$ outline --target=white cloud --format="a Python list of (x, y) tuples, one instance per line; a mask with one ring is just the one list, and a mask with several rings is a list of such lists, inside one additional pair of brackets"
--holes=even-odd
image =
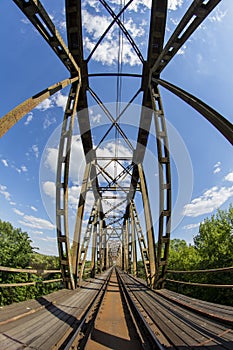
[(208, 190), (201, 196), (192, 200), (189, 204), (185, 205), (184, 210), (184, 215), (187, 216), (196, 217), (200, 215), (207, 214), (212, 212), (216, 209), (218, 208), (224, 203), (231, 197), (233, 196), (233, 186), (228, 188), (226, 187), (222, 187), (220, 188), (216, 186), (215, 186)]
[(230, 182), (233, 182), (233, 172), (230, 172), (230, 173), (226, 175), (224, 179)]
[(23, 172), (27, 172), (28, 170), (26, 166), (24, 164), (23, 166), (22, 164), (21, 169)]
[(50, 221), (36, 217), (27, 215), (26, 214), (23, 218), (23, 220), (20, 220), (19, 223), (25, 226), (37, 229), (42, 229), (53, 230), (55, 227)]
[(199, 227), (200, 223), (196, 223), (198, 224), (190, 224), (183, 227), (182, 229), (189, 230)]
[(227, 13), (227, 11), (223, 11), (218, 8), (216, 8), (213, 14), (208, 17), (208, 18), (210, 21), (211, 22), (221, 22), (223, 20)]
[(54, 199), (56, 198), (56, 186), (54, 182), (50, 181), (47, 181), (42, 184), (42, 188), (45, 194), (51, 198)]
[(3, 185), (0, 185), (0, 194), (2, 194), (5, 198), (6, 200), (10, 201), (11, 197), (10, 193), (7, 191), (7, 187)]
[(52, 98), (55, 105), (55, 106), (60, 107), (65, 111), (67, 100), (67, 96), (62, 94), (60, 91), (56, 93)]
[(15, 208), (13, 210), (17, 215), (24, 216), (24, 213), (19, 210)]
[(32, 231), (32, 233), (38, 235), (39, 233), (39, 235), (43, 234), (43, 231)]
[(88, 34), (95, 40), (99, 38), (103, 33), (109, 25), (111, 22), (111, 18), (109, 17), (97, 15), (93, 15), (88, 12), (87, 10), (83, 10), (82, 13), (83, 18), (82, 21), (83, 26)]
[(39, 210), (33, 206), (30, 207), (33, 211), (37, 212)]
[(213, 173), (216, 174), (220, 172), (221, 172), (221, 168), (219, 167), (218, 167), (214, 169)]
[(32, 121), (33, 117), (33, 113), (30, 112), (27, 117), (26, 122), (25, 120), (24, 125), (26, 125), (26, 126)]
[(9, 166), (7, 160), (5, 159), (1, 159), (1, 161), (5, 167), (8, 167)]
[(218, 162), (214, 165), (214, 168), (213, 173), (216, 174), (220, 172), (221, 170), (221, 162), (220, 161)]
[[(39, 104), (36, 108), (42, 111), (46, 111), (52, 108), (56, 107), (60, 107), (65, 111), (67, 100), (67, 95), (63, 95), (60, 90), (57, 93), (43, 101)], [(51, 123), (48, 119), (46, 123), (50, 122), (49, 126)], [(52, 122), (54, 122), (54, 118), (53, 117)]]
[(182, 6), (183, 2), (183, 0), (168, 0), (168, 9), (171, 10), (175, 11), (176, 10), (180, 7)]
[(15, 206), (16, 204), (16, 202), (10, 201), (10, 205)]
[(53, 174), (56, 174), (57, 164), (58, 153), (58, 149), (56, 148), (48, 148), (49, 149), (46, 149), (45, 163), (44, 161), (45, 166), (51, 170)]
[(185, 51), (187, 47), (185, 44), (178, 50), (177, 55), (184, 55), (185, 53)]
[(36, 158), (40, 157), (39, 156), (39, 149), (37, 145), (32, 145), (32, 150), (34, 153)]
[(55, 123), (56, 123), (56, 119), (55, 117), (51, 118), (50, 119), (47, 115), (45, 119), (43, 122), (43, 128), (46, 129), (51, 125)]
[(52, 98), (49, 98), (45, 100), (40, 103), (36, 108), (37, 109), (43, 111), (49, 110), (48, 109), (53, 107), (53, 102)]

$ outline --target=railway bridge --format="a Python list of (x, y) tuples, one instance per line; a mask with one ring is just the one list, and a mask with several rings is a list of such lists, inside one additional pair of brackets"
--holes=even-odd
[[(124, 21), (125, 15), (131, 6), (135, 6), (136, 0), (119, 1), (119, 7), (113, 6), (113, 2), (102, 0), (96, 2), (111, 19), (105, 30), (91, 47), (89, 54), (85, 56), (85, 40), (82, 33), (82, 0), (65, 0), (66, 40), (62, 37), (42, 3), (38, 0), (12, 0), (50, 47), (67, 70), (67, 79), (46, 88), (20, 104), (0, 119), (0, 133), (1, 137), (20, 120), (43, 101), (70, 85), (59, 141), (56, 181), (56, 219), (57, 241), (63, 289), (42, 298), (8, 306), (1, 309), (0, 349), (68, 349), (72, 348), (107, 349), (186, 349), (233, 349), (233, 308), (189, 298), (165, 289), (168, 263), (172, 213), (172, 187), (171, 160), (166, 119), (159, 87), (163, 87), (183, 100), (212, 124), (227, 142), (233, 143), (233, 126), (227, 119), (194, 95), (161, 78), (161, 73), (221, 0), (193, 0), (168, 40), (164, 43), (168, 5), (167, 0), (153, 0), (150, 9), (150, 20), (146, 58), (142, 53)], [(77, 121), (85, 160), (72, 235), (70, 221), (70, 172), (74, 130)], [(93, 71), (92, 59), (101, 46), (114, 27), (118, 29), (117, 68), (108, 66), (104, 72)], [(153, 196), (149, 191), (148, 177), (143, 165), (148, 148), (151, 153), (151, 162), (156, 162), (158, 173), (157, 208), (157, 223), (150, 203)], [(136, 72), (128, 72), (124, 69), (123, 50), (125, 41), (130, 46), (140, 63)], [(116, 92), (114, 109), (96, 87), (97, 79), (104, 92), (105, 80), (110, 78)], [(107, 121), (104, 127), (94, 131), (89, 116), (100, 113)], [(111, 140), (114, 156), (100, 152), (102, 146)], [(122, 104), (122, 94), (128, 95), (127, 84), (136, 88), (127, 103)], [(138, 260), (143, 264), (145, 280), (138, 279)], [(28, 273), (28, 271), (1, 267), (1, 271)], [(233, 285), (207, 285), (208, 288), (233, 288)], [(89, 277), (84, 279), (87, 259), (90, 261)], [(91, 102), (95, 101), (97, 108), (93, 113)], [(134, 101), (140, 101), (140, 107), (134, 109)], [(88, 197), (91, 192), (93, 200), (91, 206)], [(213, 273), (217, 271), (204, 271), (194, 273)], [(128, 124), (133, 116), (133, 128)], [(224, 272), (233, 268), (218, 269)], [(10, 288), (2, 283), (0, 288)], [(79, 171), (79, 159), (75, 159)], [(109, 51), (109, 61), (113, 52)], [(186, 283), (169, 280), (173, 283)], [(149, 145), (150, 138), (155, 141)], [(131, 82), (137, 80), (137, 85)]]

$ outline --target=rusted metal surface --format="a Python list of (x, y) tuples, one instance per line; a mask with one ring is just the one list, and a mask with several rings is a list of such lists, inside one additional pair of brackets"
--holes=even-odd
[(158, 333), (158, 338), (163, 349), (174, 348), (179, 350), (184, 349), (192, 349), (196, 348), (201, 349), (231, 349), (233, 346), (233, 308), (222, 305), (214, 304), (183, 296), (176, 293), (165, 290), (154, 291), (149, 289), (145, 285), (125, 274), (121, 273), (120, 274), (131, 297), (141, 309), (141, 313), (146, 313), (145, 318), (149, 322), (151, 329)]
[(123, 301), (121, 295), (120, 290), (115, 272), (113, 272), (107, 288), (103, 303), (100, 309), (90, 338), (85, 348), (87, 350), (109, 349), (136, 350), (143, 349), (140, 343), (134, 326), (130, 317), (129, 311), (127, 311), (125, 304), (123, 307)]
[(40, 103), (54, 94), (65, 87), (73, 83), (79, 79), (78, 77), (74, 77), (76, 78), (66, 79), (51, 86), (33, 96), (20, 104), (13, 109), (0, 119), (0, 137), (1, 137), (9, 130), (20, 120)]
[(68, 211), (69, 205), (68, 201), (69, 181), (69, 171), (72, 137), (74, 122), (77, 106), (80, 88), (80, 84), (73, 83), (71, 87), (67, 101), (61, 133), (58, 155), (57, 167), (56, 190), (56, 216), (57, 236), (60, 264), (65, 286), (68, 288), (74, 289), (75, 285), (72, 268), (69, 235), (69, 215)]
[(171, 185), (170, 155), (166, 122), (160, 93), (157, 87), (151, 90), (151, 95), (154, 113), (154, 117), (156, 130), (159, 176), (159, 217), (158, 240), (157, 245), (156, 268), (156, 275), (154, 280), (153, 287), (158, 288), (164, 287), (163, 286), (165, 275), (168, 263), (169, 247), (170, 242), (171, 220), (172, 209), (171, 192)]
[[(92, 241), (92, 277), (98, 271), (105, 270), (109, 263), (120, 261), (124, 270), (137, 273), (137, 245), (139, 245), (148, 284), (157, 288), (163, 287), (168, 258), (171, 221), (171, 179), (169, 145), (165, 119), (161, 98), (158, 88), (159, 83), (187, 102), (202, 114), (232, 143), (232, 125), (215, 111), (198, 99), (175, 86), (160, 79), (159, 75), (179, 49), (221, 0), (194, 0), (164, 47), (164, 39), (168, 4), (167, 0), (152, 0), (147, 57), (144, 57), (124, 24), (124, 13), (134, 0), (130, 0), (123, 5), (118, 13), (104, 0), (100, 0), (104, 10), (108, 12), (112, 20), (93, 48), (86, 60), (84, 56), (82, 25), (82, 0), (65, 0), (66, 23), (68, 48), (39, 0), (13, 0), (28, 18), (70, 72), (71, 78), (55, 85), (26, 101), (0, 120), (0, 133), (4, 133), (40, 102), (68, 84), (72, 84), (67, 104), (62, 128), (57, 169), (56, 202), (58, 246), (63, 280), (67, 288), (75, 288), (79, 278), (82, 279), (88, 246)], [(122, 71), (107, 73), (88, 72), (89, 64), (94, 53), (113, 25), (119, 25), (119, 39), (124, 35), (142, 63), (142, 74), (132, 74)], [(86, 166), (76, 216), (76, 222), (72, 248), (70, 253), (68, 214), (69, 169), (72, 131), (76, 111), (84, 154), (86, 159)], [(116, 116), (112, 115), (110, 111), (90, 85), (88, 77), (103, 77), (105, 76), (116, 76), (118, 83), (123, 76), (141, 78), (141, 86), (122, 110), (116, 109)], [(143, 166), (151, 124), (154, 118), (156, 130), (157, 147), (154, 151), (158, 156), (159, 178), (159, 224), (157, 249), (155, 245), (156, 236), (153, 229), (153, 217), (150, 210), (149, 198)], [(88, 107), (88, 93), (92, 96), (109, 120), (110, 126), (94, 149)], [(142, 107), (138, 128), (136, 146), (131, 142), (120, 120), (131, 104), (142, 92)], [(98, 149), (107, 138), (112, 129), (115, 129), (115, 145), (120, 137), (126, 144), (131, 155), (125, 159), (117, 155), (109, 159), (97, 156)], [(85, 237), (85, 243), (80, 241), (85, 210), (86, 196), (89, 189), (93, 192), (98, 211), (92, 226), (92, 213), (89, 219), (90, 226)], [(145, 211), (145, 236), (137, 213), (134, 201), (135, 195), (139, 189), (142, 195), (140, 199)], [(109, 166), (114, 166), (114, 176), (108, 170)], [(117, 84), (117, 96), (119, 96), (119, 84)], [(123, 183), (128, 178), (128, 184)], [(121, 44), (119, 40), (119, 53)]]
[(80, 76), (80, 69), (78, 65), (62, 38), (50, 17), (44, 8), (39, 0), (13, 0), (15, 3), (27, 17), (35, 27), (41, 35), (47, 42), (68, 70), (71, 72), (72, 76)]
[(171, 37), (170, 38), (154, 64), (151, 70), (151, 75), (159, 77), (158, 76), (182, 46), (188, 39), (192, 34), (201, 24), (204, 20), (209, 14), (216, 6), (222, 0), (194, 0), (183, 17), (180, 21)]
[(84, 283), (81, 289), (72, 290), (62, 290), (51, 294), (33, 301), (22, 302), (12, 306), (2, 307), (0, 315), (0, 328), (1, 350), (18, 349), (24, 348), (27, 349), (34, 348), (42, 350), (48, 350), (60, 347), (64, 349), (63, 345), (67, 338), (71, 337), (75, 330), (82, 321), (83, 317), (108, 277), (109, 271), (88, 283)]
[(233, 125), (225, 118), (219, 113), (199, 99), (193, 95), (174, 85), (168, 82), (161, 79), (152, 79), (152, 81), (156, 82), (170, 91), (179, 97), (195, 109), (205, 117), (232, 145), (233, 143)]

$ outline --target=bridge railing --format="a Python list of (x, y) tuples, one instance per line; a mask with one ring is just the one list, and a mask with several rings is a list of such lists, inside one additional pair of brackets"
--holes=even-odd
[(37, 275), (35, 276), (37, 277), (33, 276), (31, 281), (27, 282), (9, 283), (0, 283), (0, 288), (16, 287), (27, 286), (35, 286), (38, 284), (44, 284), (57, 282), (61, 282), (63, 278), (49, 279), (42, 279), (45, 277), (52, 274), (61, 274), (61, 270), (53, 270), (33, 269), (27, 268), (25, 269), (0, 266), (0, 272), (17, 273), (29, 274), (27, 279), (31, 280), (31, 275)]
[[(167, 274), (170, 275), (191, 275), (209, 274), (207, 275), (219, 273), (217, 274), (224, 274), (228, 272), (233, 272), (233, 267), (226, 267), (222, 268), (211, 269), (199, 270), (188, 270), (190, 271), (185, 270), (181, 271), (182, 270), (167, 270)], [(205, 283), (193, 282), (189, 280), (192, 278), (188, 278), (188, 282), (186, 277), (185, 279), (187, 280), (181, 280), (179, 279), (177, 280), (166, 277), (165, 281), (169, 283), (173, 283), (183, 285), (195, 286), (199, 287), (220, 288), (229, 288), (233, 289), (233, 284), (229, 284), (209, 283)]]

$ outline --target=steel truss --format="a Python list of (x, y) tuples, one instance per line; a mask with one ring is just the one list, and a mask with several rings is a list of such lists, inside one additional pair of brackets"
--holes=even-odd
[[(81, 283), (89, 250), (91, 249), (91, 260), (90, 273), (92, 277), (112, 264), (119, 264), (125, 270), (137, 277), (138, 269), (138, 251), (139, 249), (144, 268), (147, 284), (152, 287), (162, 289), (168, 262), (172, 209), (171, 196), (172, 186), (170, 165), (169, 144), (163, 107), (158, 85), (162, 86), (181, 98), (199, 112), (233, 144), (233, 127), (229, 121), (199, 99), (176, 86), (161, 79), (160, 75), (181, 47), (221, 0), (194, 0), (164, 47), (164, 39), (167, 11), (167, 0), (153, 0), (152, 4), (147, 56), (145, 60), (134, 40), (124, 25), (123, 16), (134, 0), (129, 0), (117, 15), (105, 0), (99, 1), (112, 18), (112, 22), (101, 36), (88, 57), (84, 59), (82, 29), (81, 0), (65, 0), (68, 47), (64, 42), (57, 29), (39, 0), (13, 0), (14, 2), (38, 31), (70, 73), (69, 78), (47, 88), (22, 103), (0, 119), (0, 136), (2, 136), (31, 110), (44, 100), (71, 83), (61, 132), (57, 170), (56, 193), (56, 218), (58, 247), (64, 286), (72, 289)], [(122, 34), (130, 44), (142, 64), (142, 74), (114, 73), (88, 73), (88, 65), (98, 47), (114, 24), (118, 26)], [(141, 85), (124, 109), (114, 117), (89, 84), (89, 77), (112, 77), (110, 76), (141, 79)], [(72, 247), (70, 247), (69, 218), (69, 171), (74, 121), (77, 116), (86, 163), (77, 210)], [(150, 205), (145, 173), (143, 167), (143, 162), (147, 146), (150, 128), (153, 121), (155, 125), (159, 174), (159, 215), (157, 244), (154, 230), (153, 215)], [(140, 93), (142, 94), (142, 107), (138, 129), (137, 142), (135, 149), (119, 122), (121, 117)], [(95, 100), (110, 121), (110, 126), (94, 149), (88, 109), (88, 93)], [(97, 157), (98, 150), (114, 128), (133, 156)], [(84, 234), (83, 229), (88, 191), (93, 191), (94, 202)], [(144, 209), (143, 226), (136, 208), (135, 191), (141, 193), (140, 200)], [(108, 168), (114, 164), (116, 170), (114, 176)]]

